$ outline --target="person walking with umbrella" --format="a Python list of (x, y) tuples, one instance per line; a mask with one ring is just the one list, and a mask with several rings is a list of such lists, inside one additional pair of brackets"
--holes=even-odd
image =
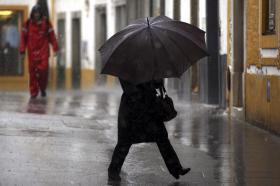
[(168, 138), (168, 134), (163, 122), (160, 118), (155, 117), (156, 110), (151, 109), (156, 99), (156, 93), (154, 88), (159, 88), (163, 86), (163, 80), (152, 81), (138, 85), (134, 85), (124, 80), (120, 79), (121, 86), (124, 92), (121, 98), (121, 103), (120, 103), (118, 119), (118, 141), (113, 154), (111, 163), (108, 170), (109, 179), (114, 180), (120, 180), (119, 174), (124, 161), (132, 144), (147, 142), (156, 142), (160, 152), (171, 175), (178, 179), (180, 175), (183, 175), (190, 171), (190, 168), (184, 169), (181, 164)]
[[(183, 168), (168, 138), (168, 134), (163, 121), (169, 120), (175, 116), (164, 120), (165, 115), (160, 115), (158, 104), (159, 96), (167, 100), (166, 92), (164, 86), (163, 79), (171, 77), (179, 77), (193, 64), (199, 59), (208, 55), (204, 38), (205, 32), (189, 24), (173, 20), (164, 16), (137, 20), (121, 31), (110, 38), (100, 49), (103, 66), (102, 73), (117, 76), (119, 78), (123, 92), (121, 99), (118, 116), (118, 141), (113, 153), (112, 159), (108, 169), (108, 176), (110, 180), (120, 180), (120, 175), (121, 168), (132, 144), (147, 142), (155, 142), (171, 175), (176, 179), (192, 170), (189, 168)], [(160, 90), (159, 95), (156, 90)]]
[(42, 9), (39, 5), (35, 5), (32, 9), (30, 19), (27, 20), (22, 29), (21, 35), (20, 50), (22, 61), (25, 57), (25, 53), (26, 47), (28, 51), (29, 67), (29, 73), (30, 77), (29, 86), (30, 90), (31, 98), (36, 98), (40, 89), (41, 93), (41, 96), (44, 97), (46, 96), (46, 92), (48, 77), (48, 61), (50, 53), (49, 44), (51, 43), (56, 56), (56, 54), (58, 51), (58, 46), (53, 27), (46, 16), (44, 16)]

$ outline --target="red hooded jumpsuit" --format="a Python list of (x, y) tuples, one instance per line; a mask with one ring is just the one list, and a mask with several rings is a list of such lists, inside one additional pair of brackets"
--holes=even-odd
[(29, 67), (29, 71), (30, 79), (29, 83), (30, 91), (32, 97), (37, 97), (39, 90), (44, 91), (46, 90), (48, 79), (48, 61), (50, 53), (49, 44), (51, 42), (54, 52), (58, 52), (58, 46), (54, 31), (51, 23), (44, 18), (42, 18), (41, 21), (36, 22), (30, 19), (25, 23), (21, 33), (20, 53), (24, 55), (26, 47), (28, 51)]

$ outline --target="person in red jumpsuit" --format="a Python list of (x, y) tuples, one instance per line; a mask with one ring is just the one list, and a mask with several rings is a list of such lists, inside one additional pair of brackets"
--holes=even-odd
[(48, 61), (50, 54), (50, 50), (49, 45), (51, 42), (55, 56), (58, 50), (58, 46), (57, 42), (53, 28), (51, 24), (45, 16), (43, 16), (42, 10), (39, 5), (35, 5), (32, 9), (30, 18), (25, 23), (22, 29), (21, 35), (20, 50), (21, 55), (23, 60), (25, 56), (26, 47), (28, 52), (29, 68), (29, 86), (30, 90), (31, 98), (36, 98), (40, 90), (42, 97), (46, 97), (46, 91), (48, 79), (48, 70), (49, 66)]

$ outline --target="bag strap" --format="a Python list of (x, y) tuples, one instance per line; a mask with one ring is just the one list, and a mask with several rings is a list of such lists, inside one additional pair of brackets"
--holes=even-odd
[(162, 88), (165, 94), (167, 94), (167, 92), (163, 83)]
[[(164, 84), (163, 84), (158, 88), (155, 87), (153, 80), (152, 82), (151, 85), (152, 83), (152, 88), (156, 90), (157, 94), (158, 95), (162, 98), (164, 99), (166, 97), (167, 93), (166, 89), (165, 88)], [(159, 90), (159, 95), (157, 90), (157, 89)]]
[(168, 95), (166, 90), (164, 84), (161, 86), (162, 92), (163, 98), (164, 98)]

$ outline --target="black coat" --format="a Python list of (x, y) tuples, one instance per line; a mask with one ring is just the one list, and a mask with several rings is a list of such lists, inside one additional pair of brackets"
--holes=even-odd
[(163, 80), (155, 82), (151, 82), (145, 83), (138, 85), (134, 85), (126, 81), (119, 79), (123, 90), (124, 91), (121, 100), (118, 116), (118, 142), (129, 143), (156, 142), (168, 137), (166, 129), (163, 122), (160, 118), (156, 118), (155, 111), (153, 107), (156, 96), (156, 92), (155, 88), (163, 85)]

